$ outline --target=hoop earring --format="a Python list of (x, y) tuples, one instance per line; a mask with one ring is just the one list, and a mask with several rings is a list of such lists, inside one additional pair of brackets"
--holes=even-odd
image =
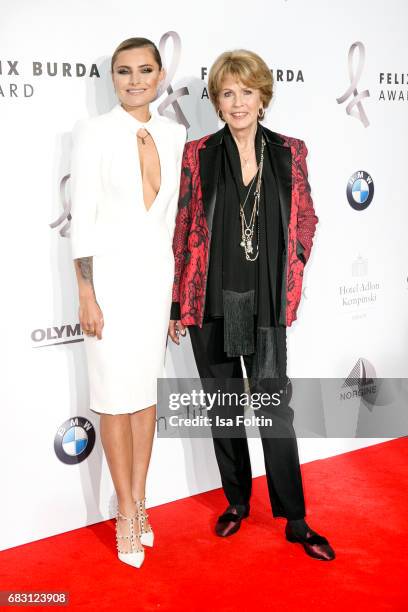
[(217, 114), (220, 120), (225, 122), (225, 121), (222, 115), (222, 111), (219, 109), (218, 108)]
[[(258, 111), (258, 117), (261, 121), (264, 118), (265, 114), (265, 110), (261, 107)], [(261, 114), (260, 112), (261, 110)]]

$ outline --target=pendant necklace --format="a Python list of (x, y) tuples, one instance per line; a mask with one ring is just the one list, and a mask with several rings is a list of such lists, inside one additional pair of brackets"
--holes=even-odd
[[(142, 145), (145, 145), (146, 143), (146, 141), (145, 141), (148, 136), (150, 136), (149, 132), (144, 128), (140, 128), (137, 134), (137, 137), (142, 141)], [(142, 130), (144, 130), (145, 134), (142, 136), (143, 135), (139, 135), (139, 132)]]
[[(256, 250), (256, 254), (252, 257), (254, 251), (253, 244), (253, 240), (256, 220), (259, 215), (259, 207), (261, 188), (261, 183), (263, 167), (265, 141), (262, 137), (260, 161), (257, 172), (251, 182), (246, 196), (244, 202), (240, 204), (241, 230), (241, 240), (240, 245), (244, 250), (246, 259), (249, 261), (255, 261), (259, 254), (259, 220), (258, 222), (258, 226)], [(257, 178), (256, 188), (254, 194), (254, 202), (251, 214), (248, 221), (245, 215), (245, 206), (256, 178)]]
[[(243, 165), (241, 164), (243, 169), (245, 169), (247, 166), (249, 162), (251, 155), (246, 159), (240, 154), (240, 156), (242, 159), (244, 163)], [(251, 153), (252, 155), (252, 150)]]

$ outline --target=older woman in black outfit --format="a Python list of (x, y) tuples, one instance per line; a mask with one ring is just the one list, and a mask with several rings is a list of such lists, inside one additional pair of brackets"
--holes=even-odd
[[(175, 260), (175, 276), (169, 336), (178, 344), (180, 335), (188, 327), (199, 374), (209, 389), (211, 380), (224, 381), (223, 390), (237, 391), (237, 383), (244, 389), (241, 361), (242, 356), (252, 392), (273, 392), (286, 387), (286, 329), (296, 318), (296, 312), (300, 299), (304, 266), (309, 258), (317, 221), (307, 179), (306, 146), (303, 141), (272, 132), (260, 124), (272, 96), (272, 75), (264, 61), (252, 51), (239, 50), (224, 53), (216, 60), (209, 73), (209, 93), (218, 115), (225, 125), (220, 131), (187, 144), (184, 151), (179, 206), (173, 245)], [(327, 539), (313, 531), (305, 521), (305, 508), (296, 437), (293, 426), (293, 412), (282, 394), (281, 405), (263, 410), (264, 414), (273, 417), (273, 428), (260, 426), (269, 492), (273, 515), (287, 518), (286, 536), (289, 541), (301, 543), (308, 554), (316, 559), (333, 560), (335, 554)], [(230, 438), (218, 437), (213, 429), (215, 451), (223, 486), (229, 505), (216, 524), (217, 536), (228, 536), (238, 531), (243, 518), (248, 517), (252, 478), (245, 427), (239, 426)], [(236, 415), (242, 408), (235, 406)]]

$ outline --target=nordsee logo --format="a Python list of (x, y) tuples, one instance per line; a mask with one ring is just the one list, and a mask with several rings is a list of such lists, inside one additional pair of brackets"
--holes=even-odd
[(87, 458), (91, 453), (95, 443), (95, 431), (91, 422), (83, 417), (78, 416), (69, 419), (62, 424), (58, 429), (57, 433), (54, 440), (54, 449), (57, 456), (63, 463), (70, 464), (76, 464), (81, 462)]
[(351, 207), (355, 210), (361, 211), (366, 209), (372, 202), (374, 194), (374, 184), (371, 176), (366, 172), (362, 170), (359, 170), (352, 175), (348, 180), (346, 192), (348, 201)]
[(375, 382), (376, 374), (374, 367), (367, 359), (360, 357), (343, 383), (341, 388), (346, 389), (340, 393), (340, 400), (347, 400), (371, 394), (375, 394), (377, 390)]
[(74, 324), (67, 324), (45, 328), (40, 328), (36, 329), (31, 332), (31, 338), (34, 348), (79, 342), (83, 342), (83, 333), (79, 323)]
[[(407, 434), (406, 403), (406, 394), (403, 390), (403, 379), (378, 378), (373, 364), (367, 358), (359, 358), (344, 381), (340, 393), (340, 401), (352, 402), (357, 399), (361, 401), (358, 419), (358, 427), (356, 431), (356, 437), (363, 432), (370, 437), (395, 437)], [(366, 421), (367, 414), (375, 419)], [(380, 410), (387, 405), (387, 412)], [(360, 411), (363, 406), (369, 411)]]

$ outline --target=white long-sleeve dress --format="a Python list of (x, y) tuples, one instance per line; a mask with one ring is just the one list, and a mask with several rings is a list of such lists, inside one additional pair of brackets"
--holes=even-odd
[[(93, 279), (96, 297), (104, 318), (102, 339), (84, 335), (90, 390), (90, 409), (99, 413), (120, 414), (138, 411), (156, 403), (157, 397), (157, 378), (163, 374), (163, 370), (174, 270), (172, 243), (178, 199), (182, 155), (186, 137), (185, 127), (154, 112), (146, 123), (140, 122), (118, 104), (108, 113), (78, 122), (73, 133), (73, 149), (71, 169), (71, 243), (73, 259), (93, 256)], [(161, 185), (157, 196), (148, 211), (145, 206), (136, 132), (143, 127), (152, 135), (160, 159)]]

